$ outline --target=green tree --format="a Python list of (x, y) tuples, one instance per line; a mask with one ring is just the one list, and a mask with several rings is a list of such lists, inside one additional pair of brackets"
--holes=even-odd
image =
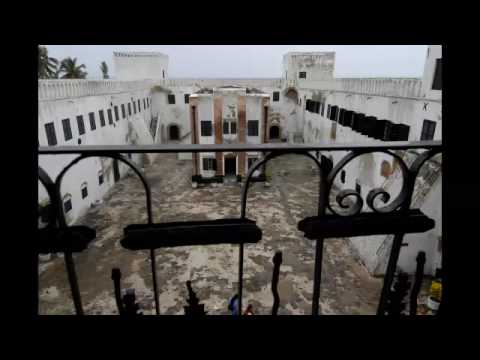
[(108, 67), (105, 61), (103, 61), (100, 66), (100, 69), (103, 75), (103, 79), (109, 79), (108, 71)]
[(61, 61), (60, 72), (64, 74), (60, 77), (63, 79), (85, 79), (88, 73), (83, 70), (87, 68), (84, 64), (78, 65), (77, 64), (77, 58), (73, 58), (69, 57)]
[(38, 46), (39, 61), (38, 72), (38, 77), (41, 79), (55, 78), (56, 72), (58, 68), (59, 63), (57, 59), (48, 56), (48, 49), (44, 46)]

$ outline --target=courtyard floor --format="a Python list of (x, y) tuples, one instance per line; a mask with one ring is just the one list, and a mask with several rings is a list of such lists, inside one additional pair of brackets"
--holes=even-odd
[[(314, 215), (318, 198), (318, 177), (311, 172), (312, 160), (294, 155), (288, 155), (273, 160), (269, 163), (272, 173), (271, 187), (264, 187), (264, 183), (254, 183), (250, 190), (247, 205), (247, 217), (256, 221), (263, 231), (263, 238), (258, 244), (245, 246), (244, 278), (244, 306), (251, 304), (256, 315), (270, 314), (273, 298), (270, 288), (273, 267), (272, 258), (276, 250), (283, 251), (283, 261), (280, 271), (279, 287), (280, 303), (279, 314), (310, 314), (313, 285), (314, 243), (304, 238), (297, 228), (298, 221), (305, 217)], [(111, 277), (111, 269), (118, 266), (122, 273), (122, 288), (134, 287), (144, 315), (155, 313), (148, 251), (132, 252), (121, 248), (120, 241), (125, 226), (132, 223), (146, 223), (147, 218), (144, 191), (139, 179), (130, 174), (117, 183), (106, 196), (103, 203), (93, 208), (78, 222), (96, 229), (97, 237), (89, 246), (88, 250), (74, 256), (84, 310), (86, 314), (117, 314)], [(218, 245), (212, 246), (175, 248), (156, 251), (157, 271), (161, 314), (183, 314), (187, 296), (185, 281), (191, 280), (193, 288), (208, 314), (228, 314), (227, 303), (236, 291), (238, 264), (238, 246)], [(146, 175), (151, 185), (154, 222), (198, 220), (238, 217), (240, 213), (240, 185), (211, 185), (195, 189), (191, 186), (191, 161), (179, 161), (175, 154), (160, 154), (152, 164), (146, 166)], [(321, 314), (375, 314), (382, 283), (380, 279), (373, 278), (354, 257), (346, 239), (327, 239), (325, 243), (320, 300)], [(48, 261), (42, 261), (40, 267), (40, 314), (75, 314), (62, 255), (54, 256)]]

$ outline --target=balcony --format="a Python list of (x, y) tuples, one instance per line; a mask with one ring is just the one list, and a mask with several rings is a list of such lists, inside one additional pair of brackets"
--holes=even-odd
[[(78, 160), (92, 156), (113, 157), (130, 165), (133, 171), (114, 186), (105, 197), (103, 204), (95, 206), (75, 224), (67, 224), (59, 194), (61, 178), (52, 179), (41, 169), (39, 175), (51, 198), (52, 208), (48, 226), (40, 230), (38, 254), (52, 256), (51, 261), (39, 263), (39, 314), (119, 314), (121, 306), (112, 278), (112, 268), (121, 271), (121, 288), (135, 288), (135, 300), (144, 314), (183, 314), (189, 299), (186, 282), (191, 280), (191, 286), (208, 314), (229, 315), (228, 302), (234, 294), (239, 294), (241, 310), (251, 303), (256, 314), (388, 314), (394, 294), (390, 291), (404, 235), (410, 233), (420, 233), (432, 228), (432, 220), (410, 208), (415, 188), (415, 181), (422, 166), (443, 150), (440, 141), (424, 142), (392, 142), (379, 145), (360, 144), (356, 145), (262, 144), (107, 146), (40, 147), (39, 156), (47, 155), (80, 154)], [(191, 188), (191, 166), (176, 159), (174, 153), (211, 152), (254, 151), (264, 153), (266, 158), (255, 163), (242, 184), (212, 186), (196, 189)], [(370, 153), (383, 153), (396, 157), (403, 175), (403, 187), (397, 196), (373, 188), (366, 196), (352, 190), (335, 188), (334, 179), (356, 157)], [(372, 278), (356, 260), (345, 240), (348, 236), (354, 242), (357, 235), (395, 234), (384, 279)], [(159, 157), (142, 171), (124, 155), (130, 153), (158, 153)], [(264, 160), (271, 171), (270, 186), (248, 181), (255, 169), (263, 166)], [(334, 165), (324, 156), (321, 162), (312, 154), (316, 152), (347, 154)], [(398, 158), (398, 152), (414, 149), (420, 153), (411, 165)]]

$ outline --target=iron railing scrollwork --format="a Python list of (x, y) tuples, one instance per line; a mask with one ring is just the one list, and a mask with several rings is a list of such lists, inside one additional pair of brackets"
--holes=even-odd
[[(419, 210), (410, 208), (417, 178), (421, 167), (434, 156), (442, 152), (441, 142), (436, 141), (408, 143), (390, 143), (383, 145), (331, 145), (327, 146), (274, 144), (248, 145), (229, 144), (217, 145), (182, 145), (174, 147), (167, 145), (143, 146), (95, 146), (67, 147), (41, 147), (39, 154), (55, 154), (78, 153), (82, 154), (67, 165), (53, 182), (43, 169), (39, 168), (39, 179), (46, 189), (52, 204), (51, 221), (47, 227), (61, 233), (66, 244), (72, 239), (73, 230), (69, 233), (66, 229), (74, 229), (66, 224), (60, 190), (63, 177), (70, 168), (81, 160), (91, 157), (107, 157), (121, 161), (131, 168), (141, 180), (145, 189), (148, 218), (147, 224), (129, 224), (124, 229), (124, 238), (120, 241), (123, 247), (132, 251), (149, 249), (155, 301), (156, 315), (160, 314), (155, 257), (155, 249), (177, 246), (201, 246), (213, 244), (239, 244), (238, 293), (238, 310), (242, 313), (244, 243), (257, 243), (262, 237), (262, 231), (255, 222), (246, 217), (248, 191), (255, 171), (261, 167), (264, 171), (266, 164), (271, 160), (287, 154), (294, 154), (310, 158), (318, 169), (319, 182), (317, 215), (303, 219), (297, 224), (305, 237), (316, 242), (312, 304), (312, 315), (318, 315), (320, 295), (323, 251), (325, 239), (337, 237), (350, 237), (393, 233), (394, 237), (377, 311), (377, 315), (384, 315), (396, 268), (404, 235), (408, 233), (423, 232), (434, 228), (434, 222)], [(221, 152), (226, 151), (257, 151), (265, 154), (249, 168), (241, 191), (240, 217), (236, 219), (225, 219), (164, 223), (155, 224), (152, 217), (151, 192), (147, 179), (140, 169), (120, 153), (134, 153)], [(399, 165), (403, 180), (401, 189), (397, 197), (392, 200), (386, 189), (376, 188), (370, 190), (365, 199), (355, 189), (342, 189), (335, 198), (338, 207), (345, 211), (338, 212), (329, 201), (336, 176), (353, 160), (364, 154), (383, 153), (393, 157)], [(63, 250), (73, 298), (77, 314), (83, 313), (71, 248), (66, 245)], [(411, 166), (407, 166), (403, 158), (391, 150), (405, 150), (410, 148), (427, 149), (418, 156)], [(331, 160), (323, 156), (321, 161), (310, 152), (323, 151), (345, 151), (349, 151), (334, 167)], [(275, 293), (273, 281), (278, 282), (278, 267), (271, 282), (274, 301), (273, 314), (277, 313), (279, 300)], [(92, 233), (87, 233), (87, 229), (76, 229), (83, 234), (84, 248), (92, 238)], [(365, 203), (371, 212), (362, 212)], [(354, 200), (347, 203), (346, 198)], [(383, 206), (375, 205), (381, 201)]]

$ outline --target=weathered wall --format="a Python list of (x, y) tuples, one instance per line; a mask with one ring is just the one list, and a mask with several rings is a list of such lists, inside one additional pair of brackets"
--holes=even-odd
[[(53, 122), (58, 145), (100, 145), (147, 144), (152, 142), (152, 138), (148, 130), (151, 118), (150, 107), (144, 108), (143, 99), (150, 99), (150, 92), (148, 88), (134, 91), (116, 92), (108, 95), (56, 97), (52, 100), (39, 100), (38, 111), (38, 138), (40, 146), (47, 146), (45, 124)], [(110, 159), (98, 158), (89, 158), (75, 165), (65, 176), (62, 185), (62, 196), (68, 193), (72, 195), (72, 210), (68, 212), (68, 220), (73, 221), (86, 211), (91, 204), (100, 199), (114, 185), (113, 170), (113, 164)], [(49, 156), (41, 155), (39, 159), (39, 165), (54, 179), (75, 155), (57, 156)], [(72, 139), (65, 141), (62, 120), (67, 118), (70, 120)], [(77, 119), (80, 114), (83, 118), (85, 133), (80, 136)], [(85, 181), (88, 185), (88, 196), (82, 200), (81, 193), (81, 185)], [(39, 189), (39, 202), (45, 201), (47, 197), (45, 189), (40, 184)], [(89, 118), (90, 112), (94, 112), (96, 129), (92, 131)], [(133, 110), (132, 100), (137, 104), (140, 98), (140, 111), (135, 114)], [(127, 167), (119, 162), (119, 169), (122, 177), (127, 171)], [(104, 110), (105, 126), (101, 126), (99, 111)], [(141, 164), (143, 155), (131, 155), (134, 161)], [(99, 172), (104, 173), (104, 184), (99, 184)], [(61, 80), (59, 85), (71, 88), (67, 81)], [(112, 123), (109, 122), (108, 109), (112, 111)], [(45, 88), (45, 83), (39, 80), (39, 88)], [(125, 107), (125, 119), (123, 116), (121, 108), (122, 103)], [(130, 103), (132, 114), (128, 114), (128, 103)], [(115, 115), (115, 105), (118, 110), (118, 121)], [(83, 86), (89, 85), (84, 81)], [(78, 81), (73, 80), (74, 85)]]

